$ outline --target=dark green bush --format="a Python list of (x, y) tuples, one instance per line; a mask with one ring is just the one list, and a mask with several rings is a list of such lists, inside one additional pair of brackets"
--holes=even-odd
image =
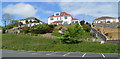
[(79, 22), (81, 23), (79, 24), (84, 25), (85, 23), (85, 21), (83, 20)]
[(2, 33), (5, 33), (6, 29), (6, 27), (2, 27)]
[(46, 33), (47, 27), (45, 26), (46, 25), (40, 24), (35, 27), (37, 28), (31, 31), (36, 34), (41, 34)]
[(88, 25), (82, 25), (83, 29), (87, 32), (90, 32), (91, 31), (91, 27)]

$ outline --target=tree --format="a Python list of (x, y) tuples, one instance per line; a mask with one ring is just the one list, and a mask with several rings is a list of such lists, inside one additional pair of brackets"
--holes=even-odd
[(5, 28), (8, 23), (12, 23), (12, 21), (11, 21), (13, 18), (13, 16), (9, 14), (6, 13), (2, 15), (2, 20), (5, 25)]
[(26, 20), (26, 24), (29, 24), (28, 20)]
[(67, 32), (66, 31), (63, 35), (64, 38), (61, 39), (63, 43), (72, 44), (79, 43), (79, 42), (76, 37), (78, 34), (83, 33), (83, 31), (80, 25), (78, 23), (73, 26), (68, 27)]
[(85, 23), (85, 21), (83, 20), (79, 22), (81, 23), (79, 24), (84, 25)]

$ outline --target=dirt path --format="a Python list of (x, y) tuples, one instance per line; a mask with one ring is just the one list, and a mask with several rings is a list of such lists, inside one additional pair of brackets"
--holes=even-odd
[(40, 36), (46, 37), (57, 38), (62, 38), (64, 37), (60, 37), (52, 36), (51, 33), (46, 33), (44, 34), (40, 34)]

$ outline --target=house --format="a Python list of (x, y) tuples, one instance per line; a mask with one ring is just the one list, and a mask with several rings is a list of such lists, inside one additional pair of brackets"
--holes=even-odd
[(21, 26), (26, 26), (31, 27), (35, 25), (41, 24), (45, 23), (41, 21), (34, 17), (27, 17), (29, 18), (19, 20), (19, 22), (22, 22), (24, 24)]
[(107, 16), (103, 16), (105, 17), (100, 17), (95, 19), (93, 22), (94, 23), (109, 23), (107, 24), (112, 23), (114, 22), (115, 23), (119, 22), (119, 20), (115, 18)]
[(65, 12), (57, 12), (52, 15), (53, 16), (48, 17), (48, 24), (55, 24), (59, 25), (68, 24), (75, 24), (79, 22), (79, 19), (76, 19), (74, 18), (69, 14)]
[(100, 17), (95, 19), (92, 24), (92, 28), (93, 28), (100, 32), (105, 36), (107, 37), (107, 40), (119, 40), (120, 38), (119, 34), (118, 34), (120, 31), (119, 30), (120, 28), (118, 26), (120, 21), (116, 18), (111, 17), (107, 16), (103, 16), (105, 17)]

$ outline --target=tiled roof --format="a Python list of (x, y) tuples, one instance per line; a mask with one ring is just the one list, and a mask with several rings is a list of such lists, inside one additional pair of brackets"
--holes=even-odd
[(59, 23), (64, 21), (55, 21), (52, 23)]
[(60, 15), (56, 16), (53, 15), (49, 17), (56, 17), (67, 16), (67, 15), (73, 17), (71, 15), (65, 12), (60, 12)]
[(100, 17), (95, 19), (94, 21), (98, 20), (102, 20), (111, 19), (117, 19), (112, 17), (106, 16), (103, 17)]
[(80, 20), (78, 19), (72, 18), (72, 20)]

